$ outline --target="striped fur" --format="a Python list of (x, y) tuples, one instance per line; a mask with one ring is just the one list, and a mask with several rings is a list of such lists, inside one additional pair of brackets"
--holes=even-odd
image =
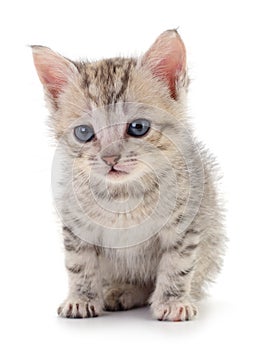
[[(34, 46), (33, 51), (36, 68), (45, 90), (46, 98), (51, 114), (50, 125), (59, 144), (56, 170), (62, 168), (58, 178), (58, 191), (54, 189), (56, 204), (62, 219), (67, 272), (69, 276), (69, 295), (57, 311), (65, 317), (94, 317), (101, 314), (103, 310), (124, 310), (150, 303), (153, 317), (162, 320), (176, 321), (193, 319), (197, 313), (195, 302), (202, 297), (206, 283), (212, 280), (221, 267), (225, 238), (222, 225), (222, 210), (216, 188), (216, 171), (213, 159), (194, 138), (186, 116), (186, 95), (188, 83), (184, 45), (176, 31), (167, 31), (162, 34), (142, 58), (115, 58), (92, 62), (73, 62), (44, 47)], [(150, 131), (140, 139), (127, 136), (127, 125), (136, 118), (148, 118), (151, 122)], [(74, 139), (73, 127), (84, 124), (91, 125), (96, 135), (92, 141), (82, 144)], [(118, 165), (128, 170), (126, 176), (108, 177), (109, 166), (102, 161), (102, 156), (119, 155)]]

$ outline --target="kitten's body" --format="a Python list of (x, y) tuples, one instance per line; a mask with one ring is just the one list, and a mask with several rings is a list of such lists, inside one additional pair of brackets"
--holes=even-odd
[[(149, 299), (154, 317), (166, 320), (179, 320), (192, 319), (197, 312), (193, 302), (201, 298), (204, 284), (213, 278), (220, 266), (224, 237), (222, 232), (221, 215), (215, 191), (215, 177), (212, 161), (191, 136), (190, 128), (186, 120), (185, 99), (187, 84), (184, 47), (176, 31), (170, 31), (162, 34), (141, 60), (131, 59), (111, 59), (93, 63), (72, 63), (46, 48), (34, 47), (35, 63), (46, 91), (52, 112), (54, 130), (60, 143), (62, 177), (56, 200), (64, 225), (63, 231), (66, 254), (66, 266), (69, 274), (70, 288), (69, 296), (58, 311), (64, 317), (87, 317), (99, 315), (104, 308), (108, 310), (126, 309), (147, 304)], [(128, 138), (126, 125), (139, 116), (151, 120), (151, 130), (142, 138)], [(92, 124), (96, 137), (82, 146), (71, 135), (71, 125)], [(121, 176), (110, 171), (102, 159), (118, 153), (120, 159), (113, 166), (121, 169)], [(82, 118), (83, 122), (77, 123)]]

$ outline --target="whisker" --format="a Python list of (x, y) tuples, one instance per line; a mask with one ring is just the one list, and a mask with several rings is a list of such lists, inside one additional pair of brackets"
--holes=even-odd
[(88, 183), (89, 179), (89, 177), (84, 179), (79, 183), (74, 184), (73, 188), (76, 194), (82, 187), (84, 187), (85, 184)]
[(78, 112), (82, 112), (80, 113), (82, 114), (88, 113), (88, 110), (84, 108), (81, 107), (75, 103), (69, 100), (67, 102), (68, 106), (69, 105), (73, 107), (74, 107), (80, 111)]

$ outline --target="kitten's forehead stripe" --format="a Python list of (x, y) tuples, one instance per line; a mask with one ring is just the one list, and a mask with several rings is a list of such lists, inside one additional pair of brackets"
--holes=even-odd
[[(131, 73), (137, 62), (136, 59), (132, 58), (127, 59), (123, 58), (116, 58), (114, 59), (106, 59), (99, 62), (93, 63), (75, 63), (78, 69), (82, 76), (82, 86), (86, 91), (90, 99), (98, 106), (107, 105), (115, 103), (124, 98), (128, 86)], [(88, 90), (93, 85), (94, 89), (94, 93)]]

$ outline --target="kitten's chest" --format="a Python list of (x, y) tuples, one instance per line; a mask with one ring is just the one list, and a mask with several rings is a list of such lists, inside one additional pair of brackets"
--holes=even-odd
[(104, 249), (99, 256), (100, 266), (103, 278), (106, 279), (127, 282), (145, 281), (145, 282), (154, 280), (159, 262), (160, 258), (160, 249), (158, 240), (154, 238), (139, 245), (127, 248), (119, 249)]
[[(163, 190), (164, 195), (159, 200), (159, 193), (153, 190), (144, 192), (143, 196), (140, 194), (124, 198), (118, 198), (112, 199), (107, 196), (101, 196), (93, 197), (86, 192), (81, 191), (75, 198), (72, 191), (68, 192), (67, 196), (61, 201), (62, 208), (61, 212), (66, 224), (72, 231), (76, 235), (84, 241), (94, 244), (98, 246), (116, 248), (123, 248), (123, 253), (112, 253), (112, 260), (122, 259), (121, 264), (128, 268), (131, 264), (131, 258), (135, 263), (142, 264), (138, 257), (146, 251), (148, 252), (153, 249), (147, 245), (147, 250), (144, 243), (152, 238), (167, 225), (171, 218), (171, 210), (173, 206), (171, 191)], [(132, 246), (140, 247), (135, 249), (136, 253), (135, 255), (125, 248)]]

